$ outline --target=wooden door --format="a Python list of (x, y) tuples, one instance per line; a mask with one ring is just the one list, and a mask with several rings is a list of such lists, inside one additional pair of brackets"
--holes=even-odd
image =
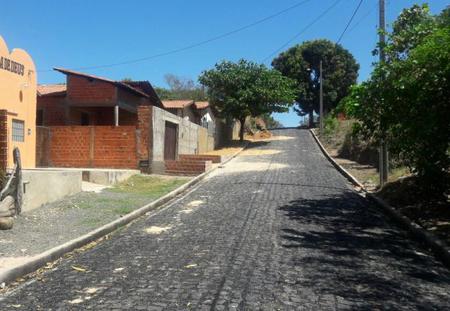
[(164, 150), (164, 160), (174, 160), (176, 159), (177, 139), (177, 132), (178, 127), (177, 124), (165, 121), (165, 129)]

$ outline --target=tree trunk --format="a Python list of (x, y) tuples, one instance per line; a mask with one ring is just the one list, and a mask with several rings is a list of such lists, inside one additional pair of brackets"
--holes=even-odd
[(244, 117), (239, 120), (240, 122), (240, 130), (239, 135), (241, 143), (244, 139), (245, 125), (245, 120), (246, 118)]
[(314, 117), (313, 110), (309, 112), (309, 127), (312, 128), (314, 127)]

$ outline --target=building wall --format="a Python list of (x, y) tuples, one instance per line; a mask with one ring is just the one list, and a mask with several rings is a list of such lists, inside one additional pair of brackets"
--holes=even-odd
[(137, 139), (137, 147), (138, 145), (137, 155), (140, 166), (143, 171), (150, 172), (153, 150), (152, 152), (153, 146), (152, 142), (153, 140), (153, 120), (152, 115), (153, 111), (152, 106), (139, 106), (138, 109)]
[(42, 124), (37, 125), (66, 125), (65, 108), (64, 101), (65, 95), (59, 95), (57, 96), (37, 96), (37, 109), (42, 111), (43, 117)]
[(178, 125), (178, 131), (177, 154), (198, 154), (198, 130), (200, 126), (182, 118), (177, 116), (170, 112), (153, 106), (152, 108), (153, 134), (152, 132), (153, 139), (152, 172), (159, 173), (164, 171), (164, 149), (165, 127), (165, 123), (166, 121), (174, 123)]
[[(117, 127), (111, 126), (51, 126), (45, 130), (39, 131), (39, 141), (47, 141), (47, 143), (38, 146), (37, 154), (41, 154), (39, 166), (45, 166), (45, 163), (52, 167), (85, 167), (108, 168), (137, 168), (136, 126), (121, 126)], [(46, 153), (41, 148), (48, 148), (50, 152)], [(47, 153), (48, 159), (44, 158)]]
[(75, 102), (79, 105), (84, 105), (89, 106), (93, 104), (102, 105), (109, 105), (112, 103), (116, 102), (116, 88), (113, 84), (93, 79), (92, 80), (87, 78), (74, 75), (67, 75), (67, 98), (69, 102)]
[[(22, 164), (24, 168), (33, 168), (35, 165), (35, 148), (36, 136), (35, 132), (36, 112), (36, 72), (34, 63), (28, 53), (21, 49), (15, 49), (10, 52), (4, 40), (0, 36), (0, 109), (7, 110), (7, 127), (8, 131), (7, 144), (7, 167), (12, 169), (13, 163), (12, 150), (17, 146), (21, 153)], [(19, 120), (24, 122), (24, 142), (13, 141), (12, 136), (12, 129), (13, 119)]]
[(7, 144), (8, 140), (7, 115), (7, 110), (0, 110), (0, 172), (5, 170), (7, 166), (7, 154), (8, 148)]
[(209, 133), (208, 129), (204, 128), (205, 127), (200, 127), (198, 130), (198, 154), (202, 154), (206, 153), (215, 149), (215, 141), (214, 136)]

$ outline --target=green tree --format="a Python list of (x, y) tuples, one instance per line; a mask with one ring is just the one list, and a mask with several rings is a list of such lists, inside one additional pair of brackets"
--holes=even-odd
[(265, 66), (250, 61), (240, 60), (236, 63), (226, 61), (216, 64), (214, 69), (204, 71), (198, 80), (207, 88), (208, 95), (211, 103), (216, 107), (223, 117), (238, 119), (241, 123), (240, 138), (242, 142), (244, 134), (244, 124), (247, 116), (255, 117), (264, 114), (274, 112), (287, 112), (295, 97), (294, 82), (288, 78), (282, 76), (279, 71), (269, 69)]
[(450, 73), (450, 26), (447, 9), (438, 17), (430, 16), (427, 6), (416, 6), (404, 10), (395, 23), (386, 43), (387, 61), (377, 64), (369, 80), (353, 88), (351, 95), (341, 102), (347, 112), (360, 120), (359, 131), (367, 137), (376, 139), (385, 138), (388, 142), (390, 151), (405, 162), (419, 178), (422, 183), (424, 194), (431, 195), (442, 194), (448, 187), (448, 174), (450, 163), (449, 151), (450, 147), (450, 89), (449, 85)]
[(310, 126), (313, 127), (313, 112), (319, 113), (319, 105), (320, 75), (319, 76), (320, 61), (322, 60), (323, 66), (324, 84), (323, 88), (324, 96), (324, 113), (336, 107), (340, 100), (348, 95), (349, 87), (355, 83), (358, 75), (359, 66), (351, 53), (340, 45), (327, 40), (316, 40), (304, 42), (300, 45), (295, 46), (282, 53), (272, 61), (272, 66), (286, 76), (295, 80), (297, 89), (296, 100), (298, 107), (294, 108), (300, 116), (309, 115)]
[(175, 100), (188, 99), (202, 101), (207, 100), (206, 93), (204, 89), (201, 85), (197, 85), (192, 79), (180, 77), (173, 74), (166, 74), (164, 77), (166, 82), (169, 86), (169, 88), (155, 87), (155, 91), (162, 100)]

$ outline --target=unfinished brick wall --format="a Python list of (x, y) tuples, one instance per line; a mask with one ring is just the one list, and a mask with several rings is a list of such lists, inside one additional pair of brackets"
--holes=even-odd
[(67, 96), (68, 100), (79, 103), (83, 103), (87, 106), (94, 103), (98, 103), (102, 104), (107, 103), (112, 103), (116, 101), (116, 87), (112, 84), (107, 82), (91, 79), (84, 77), (73, 75), (69, 75), (67, 79)]
[(57, 125), (65, 125), (66, 121), (64, 101), (65, 96), (37, 96), (37, 109), (42, 110), (43, 116), (42, 125), (54, 126)]
[(90, 149), (91, 149), (91, 127), (77, 126), (52, 126), (49, 133), (50, 137), (50, 154), (49, 165), (56, 167), (89, 167), (93, 166)]
[(149, 171), (150, 169), (150, 164), (152, 160), (152, 150), (153, 142), (152, 144), (153, 136), (153, 129), (152, 106), (139, 106), (137, 115), (138, 117), (137, 127), (138, 131), (137, 139), (138, 151), (138, 159), (141, 163), (145, 162), (148, 167), (142, 169)]
[(7, 166), (7, 156), (8, 148), (7, 143), (8, 139), (7, 122), (7, 110), (0, 110), (0, 170), (5, 170)]
[(95, 167), (122, 168), (137, 168), (137, 157), (136, 134), (136, 127), (132, 126), (121, 126), (117, 127), (99, 126), (94, 127), (90, 127), (95, 130), (93, 134), (94, 140), (93, 165)]
[[(49, 141), (48, 145), (49, 153), (48, 165), (54, 167), (85, 167), (108, 168), (122, 168), (137, 169), (137, 163), (136, 126), (121, 126), (117, 127), (109, 126), (51, 126), (47, 134)], [(37, 150), (43, 147), (38, 145)]]

